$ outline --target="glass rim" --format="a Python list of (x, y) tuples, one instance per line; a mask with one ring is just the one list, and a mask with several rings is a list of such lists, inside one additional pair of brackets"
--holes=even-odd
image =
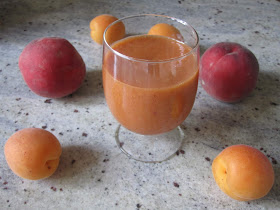
[[(182, 59), (188, 56), (193, 53), (198, 46), (199, 44), (199, 37), (197, 31), (189, 24), (187, 22), (180, 19), (165, 15), (151, 14), (139, 14), (137, 15), (133, 15), (124, 17), (117, 20), (108, 25), (103, 34), (103, 46), (105, 45), (115, 54), (119, 56), (128, 60), (139, 62), (148, 63), (162, 63), (169, 62)], [(192, 49), (188, 52), (180, 56), (168, 59), (156, 61), (148, 60), (144, 59), (140, 59), (125, 55), (113, 49), (108, 43), (105, 37), (105, 35), (108, 29), (115, 24), (124, 20), (127, 19), (138, 17), (144, 17), (146, 16), (161, 17), (166, 18), (177, 21), (177, 22), (182, 24), (191, 28), (192, 31), (195, 36), (196, 40), (195, 46), (190, 48)], [(185, 42), (178, 42), (186, 44)]]

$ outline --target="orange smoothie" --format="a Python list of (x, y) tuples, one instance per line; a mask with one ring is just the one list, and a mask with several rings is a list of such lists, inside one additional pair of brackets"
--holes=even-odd
[[(163, 133), (174, 129), (184, 121), (190, 112), (194, 103), (197, 90), (198, 80), (198, 67), (197, 54), (190, 52), (191, 48), (184, 44), (173, 39), (162, 36), (150, 35), (141, 35), (126, 38), (115, 43), (111, 46), (115, 53), (105, 47), (103, 58), (103, 82), (105, 97), (108, 105), (113, 115), (123, 126), (132, 131), (141, 134), (149, 135)], [(182, 56), (188, 54), (187, 56)]]

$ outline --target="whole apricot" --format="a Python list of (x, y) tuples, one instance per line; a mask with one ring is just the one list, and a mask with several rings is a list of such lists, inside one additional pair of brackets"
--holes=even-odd
[[(119, 19), (111, 15), (105, 14), (102, 15), (100, 15), (91, 20), (90, 25), (91, 33), (91, 37), (96, 43), (101, 44), (103, 43), (103, 35), (106, 28), (113, 22), (118, 20)], [(121, 22), (116, 23), (116, 24), (109, 28), (106, 34), (106, 39), (109, 44), (121, 39), (125, 36), (125, 27), (123, 23)]]
[(214, 45), (207, 49), (201, 58), (200, 67), (200, 78), (201, 84), (205, 91), (211, 96), (219, 101), (231, 103), (240, 101), (249, 95), (253, 91), (256, 86), (259, 70), (259, 65), (256, 57), (250, 50), (243, 46), (237, 43), (227, 42), (221, 42)]
[(157, 35), (166, 36), (183, 42), (184, 41), (183, 37), (178, 29), (175, 27), (166, 23), (160, 23), (151, 27), (148, 33), (148, 35)]
[(274, 182), (274, 171), (272, 165), (266, 156), (262, 152), (255, 148), (245, 145), (233, 145), (223, 150), (214, 160), (212, 164), (212, 170), (214, 178), (216, 182), (223, 192), (232, 198), (241, 201), (247, 201), (261, 198), (268, 194), (272, 187)]
[(7, 141), (4, 147), (4, 151), (6, 160), (10, 168), (14, 173), (20, 177), (31, 180), (36, 180), (46, 178), (52, 175), (56, 170), (59, 164), (59, 159), (62, 151), (61, 146), (57, 138), (51, 133), (45, 130), (37, 128), (25, 128), (14, 133)]
[(57, 37), (46, 37), (34, 40), (27, 45), (22, 52), (19, 58), (19, 67), (25, 82), (34, 93), (43, 97), (54, 98), (60, 98), (69, 95), (78, 89), (81, 85), (84, 79), (86, 72), (85, 64), (79, 53), (69, 41), (63, 38)]

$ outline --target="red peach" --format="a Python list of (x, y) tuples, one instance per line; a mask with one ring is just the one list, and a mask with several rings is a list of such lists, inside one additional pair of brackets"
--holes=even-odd
[(77, 90), (83, 82), (86, 72), (85, 63), (80, 55), (70, 42), (63, 38), (51, 37), (42, 38), (34, 40), (25, 47), (19, 58), (19, 68), (26, 83), (33, 92), (41, 96), (51, 98), (60, 98), (70, 94)]
[(229, 42), (222, 42), (212, 46), (208, 49), (205, 52), (201, 58), (200, 69), (200, 78), (202, 86), (209, 95), (218, 100), (231, 103), (240, 101), (250, 94), (256, 86), (259, 70), (259, 65), (257, 60), (253, 53), (248, 49), (240, 44)]

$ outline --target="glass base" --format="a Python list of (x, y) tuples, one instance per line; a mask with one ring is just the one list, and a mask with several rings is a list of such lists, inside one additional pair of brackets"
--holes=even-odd
[(156, 163), (164, 161), (169, 159), (174, 156), (181, 147), (184, 138), (184, 134), (179, 126), (173, 130), (166, 133), (155, 135), (142, 135), (134, 133), (119, 125), (116, 131), (115, 136), (116, 142), (121, 151), (129, 157), (135, 160), (150, 163)]

